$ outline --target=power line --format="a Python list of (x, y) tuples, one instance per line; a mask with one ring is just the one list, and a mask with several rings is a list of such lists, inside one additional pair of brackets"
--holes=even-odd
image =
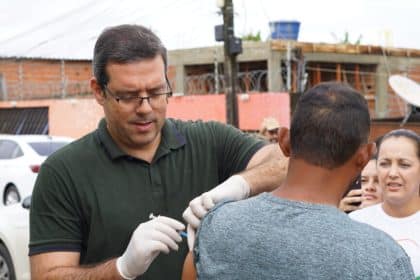
[(79, 26), (84, 25), (90, 21), (97, 18), (101, 14), (110, 10), (112, 10), (113, 5), (111, 2), (109, 6), (104, 8), (100, 11), (99, 12), (94, 14), (95, 15), (91, 15), (84, 20), (80, 21), (76, 24), (73, 24), (67, 28), (63, 31), (55, 35), (53, 35), (47, 39), (31, 47), (24, 51), (24, 53), (28, 53), (39, 47), (48, 43), (52, 41), (54, 41), (58, 39), (73, 33), (75, 32), (79, 32), (81, 31), (75, 28), (75, 27)]
[(38, 25), (33, 27), (26, 31), (17, 34), (2, 41), (0, 41), (0, 44), (9, 43), (7, 42), (13, 41), (37, 31), (38, 30), (42, 29), (50, 25), (55, 24), (60, 21), (72, 15), (73, 14), (78, 13), (82, 10), (94, 4), (99, 0), (93, 0), (91, 1), (85, 5), (76, 8), (62, 15), (60, 15), (56, 17), (51, 20), (44, 22)]

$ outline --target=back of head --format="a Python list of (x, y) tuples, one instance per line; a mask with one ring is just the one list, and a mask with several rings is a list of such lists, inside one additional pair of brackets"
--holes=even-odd
[(298, 103), (291, 122), (290, 135), (292, 157), (302, 159), (311, 164), (328, 169), (332, 169), (340, 166), (349, 160), (361, 145), (367, 142), (370, 131), (370, 120), (367, 102), (362, 95), (346, 84), (335, 82), (327, 82), (319, 84), (312, 88), (302, 95)]
[(92, 62), (94, 75), (101, 87), (105, 86), (108, 82), (109, 78), (106, 72), (106, 67), (108, 63), (128, 63), (156, 57), (157, 55), (161, 55), (166, 69), (167, 65), (167, 53), (166, 49), (158, 37), (149, 29), (139, 25), (130, 25), (126, 24), (107, 28), (102, 32), (96, 42), (94, 50), (93, 60)]

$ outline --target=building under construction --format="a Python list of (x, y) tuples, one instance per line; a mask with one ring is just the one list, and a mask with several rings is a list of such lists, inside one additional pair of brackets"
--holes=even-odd
[[(400, 125), (402, 118), (412, 109), (392, 91), (388, 84), (388, 79), (391, 75), (398, 74), (406, 76), (415, 81), (420, 82), (420, 49), (387, 48), (365, 45), (308, 43), (285, 40), (271, 40), (266, 42), (243, 42), (243, 52), (237, 57), (238, 63), (237, 91), (248, 104), (243, 105), (239, 101), (239, 110), (240, 128), (247, 130), (257, 130), (263, 116), (279, 116), (278, 111), (283, 111), (290, 115), (290, 109), (301, 92), (319, 82), (335, 80), (347, 82), (363, 94), (368, 102), (374, 125), (373, 137)], [(62, 117), (55, 116), (53, 108), (60, 100), (66, 102), (71, 98), (73, 106), (83, 100), (92, 99), (88, 83), (91, 73), (91, 61), (87, 60), (30, 58), (2, 57), (0, 61), (0, 109), (0, 118), (4, 119), (6, 111), (10, 115), (11, 111), (7, 109), (19, 110), (42, 107), (46, 111), (44, 121), (49, 122), (50, 131)], [(215, 110), (209, 99), (223, 106), (223, 95), (224, 91), (223, 64), (224, 60), (223, 45), (210, 47), (169, 51), (169, 61), (168, 76), (177, 100), (177, 106), (170, 107), (169, 114), (174, 117), (224, 120), (224, 110)], [(94, 118), (95, 122), (100, 116), (78, 110), (75, 114), (80, 117)], [(420, 123), (410, 121), (405, 125), (420, 132)], [(283, 118), (282, 123), (288, 122), (288, 118)], [(241, 105), (250, 108), (241, 110)], [(250, 104), (258, 99), (256, 105)], [(201, 98), (207, 98), (204, 103)], [(15, 117), (17, 123), (19, 118)]]

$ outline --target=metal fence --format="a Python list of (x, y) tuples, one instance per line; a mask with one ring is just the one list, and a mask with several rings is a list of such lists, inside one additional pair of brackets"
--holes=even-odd
[[(19, 100), (42, 99), (62, 98), (86, 96), (91, 94), (91, 90), (88, 81), (80, 82), (68, 82), (44, 82), (43, 83), (25, 82), (4, 83), (0, 91), (0, 100), (4, 101), (13, 100), (19, 101)], [(225, 92), (225, 84), (224, 75), (216, 75), (211, 73), (207, 74), (187, 76), (184, 81), (185, 85), (184, 95), (211, 94), (219, 94)], [(238, 72), (237, 85), (238, 85), (237, 92), (264, 92), (268, 91), (267, 70), (254, 70), (256, 71)]]
[[(7, 83), (3, 76), (0, 87), (0, 101), (14, 101), (40, 99), (59, 99), (73, 97), (82, 97), (92, 95), (91, 90), (89, 85), (89, 81), (73, 81), (37, 82), (39, 83), (25, 81), (21, 82), (17, 81)], [(212, 94), (223, 94), (225, 91), (225, 84), (224, 75), (211, 73), (187, 76), (184, 81), (184, 94), (189, 95)], [(239, 93), (256, 92), (268, 92), (268, 74), (267, 70), (253, 70), (255, 71), (239, 72), (237, 82), (238, 87), (236, 91)], [(406, 115), (411, 108), (399, 97), (388, 89), (388, 104), (385, 112), (377, 112), (379, 115), (387, 117)], [(376, 99), (375, 88), (371, 87), (369, 91), (364, 84), (364, 77), (379, 75), (374, 72), (360, 72), (363, 91), (371, 105), (372, 113), (375, 113)], [(308, 67), (308, 72), (318, 70), (325, 75), (325, 73), (330, 74), (335, 77), (335, 70), (320, 68), (314, 68)], [(347, 75), (346, 78), (350, 77), (348, 82), (352, 82), (351, 77)]]

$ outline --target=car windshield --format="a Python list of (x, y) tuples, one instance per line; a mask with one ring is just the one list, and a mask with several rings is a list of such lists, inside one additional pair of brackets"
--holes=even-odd
[(28, 143), (39, 155), (44, 156), (48, 156), (54, 152), (69, 143), (67, 142), (54, 142), (50, 141), (52, 142), (32, 142)]

